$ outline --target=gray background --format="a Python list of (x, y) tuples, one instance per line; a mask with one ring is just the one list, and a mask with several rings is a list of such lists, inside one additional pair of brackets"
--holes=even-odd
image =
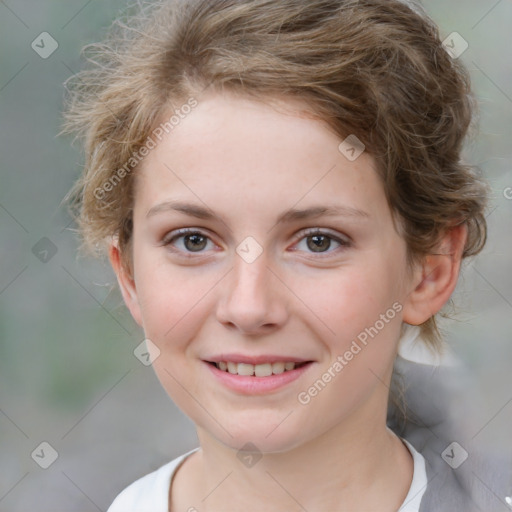
[[(0, 511), (105, 511), (119, 491), (132, 481), (197, 445), (192, 423), (173, 405), (158, 383), (151, 368), (142, 365), (132, 352), (145, 338), (122, 305), (109, 267), (103, 262), (77, 256), (77, 243), (71, 220), (61, 202), (79, 173), (82, 156), (69, 138), (58, 137), (65, 79), (81, 68), (80, 49), (86, 44), (101, 39), (110, 23), (127, 5), (126, 0), (0, 0)], [(445, 323), (446, 339), (469, 368), (480, 390), (474, 394), (481, 434), (496, 445), (507, 443), (512, 407), (511, 355), (512, 311), (511, 221), (512, 203), (505, 192), (511, 186), (512, 62), (510, 58), (512, 15), (512, 0), (466, 1), (427, 0), (423, 5), (440, 26), (443, 38), (457, 30), (470, 45), (461, 58), (469, 68), (481, 108), (479, 134), (467, 144), (466, 158), (483, 168), (494, 192), (488, 218), (490, 230), (487, 249), (465, 268), (455, 295), (457, 320)], [(59, 43), (56, 51), (44, 60), (30, 45), (43, 32), (48, 32)], [(59, 456), (47, 470), (36, 464), (41, 442), (49, 442)], [(48, 460), (50, 451), (46, 448), (39, 461)]]

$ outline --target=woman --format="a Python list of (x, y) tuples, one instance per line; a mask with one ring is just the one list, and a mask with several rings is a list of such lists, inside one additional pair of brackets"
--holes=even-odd
[[(467, 73), (442, 45), (436, 27), (421, 10), (395, 0), (175, 1), (155, 2), (113, 30), (107, 43), (96, 47), (95, 65), (78, 76), (67, 114), (67, 129), (84, 135), (87, 164), (74, 192), (84, 239), (91, 246), (105, 244), (126, 305), (146, 336), (147, 355), (165, 391), (196, 425), (200, 446), (132, 484), (116, 498), (109, 511), (330, 510), (428, 511), (493, 509), (504, 504), (472, 492), (460, 476), (466, 449), (437, 431), (435, 444), (410, 417), (429, 405), (415, 403), (410, 383), (422, 376), (425, 390), (432, 377), (397, 355), (401, 337), (411, 336), (411, 325), (425, 346), (440, 353), (441, 342), (434, 318), (455, 290), (462, 259), (479, 253), (486, 240), (486, 187), (472, 168), (461, 163), (460, 152), (471, 117), (472, 104)], [(396, 378), (409, 372), (406, 419), (391, 414), (400, 400)], [(501, 496), (512, 483), (512, 474), (488, 483)]]

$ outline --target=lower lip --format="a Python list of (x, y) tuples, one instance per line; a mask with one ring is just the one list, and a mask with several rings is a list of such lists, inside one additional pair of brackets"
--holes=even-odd
[(214, 376), (224, 385), (232, 390), (248, 395), (255, 395), (268, 393), (281, 388), (296, 380), (306, 372), (310, 368), (313, 363), (309, 362), (298, 368), (286, 371), (280, 374), (273, 374), (266, 377), (246, 376), (242, 376), (218, 369), (216, 366), (206, 362), (204, 362)]

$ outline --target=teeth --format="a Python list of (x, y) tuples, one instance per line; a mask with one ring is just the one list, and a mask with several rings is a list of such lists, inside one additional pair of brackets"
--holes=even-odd
[(255, 366), (251, 364), (248, 364), (240, 363), (236, 366), (238, 366), (238, 375), (249, 376), (250, 376), (254, 375), (255, 371)]
[[(284, 372), (285, 370), (285, 363), (281, 362), (277, 362), (272, 364), (272, 373), (275, 374), (279, 374)], [(293, 365), (295, 364), (293, 363), (292, 363)]]
[(295, 369), (295, 362), (283, 362), (267, 363), (255, 365), (243, 363), (237, 363), (229, 361), (228, 362), (222, 361), (215, 364), (217, 368), (223, 371), (227, 371), (232, 374), (237, 374), (243, 376), (247, 376), (266, 377), (274, 374), (276, 375), (288, 371)]
[(270, 363), (256, 365), (254, 365), (255, 373), (256, 377), (266, 377), (272, 375), (272, 366)]

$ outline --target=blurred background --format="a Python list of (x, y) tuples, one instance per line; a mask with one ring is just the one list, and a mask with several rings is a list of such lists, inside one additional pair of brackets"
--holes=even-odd
[[(151, 367), (143, 365), (133, 353), (145, 337), (123, 306), (112, 273), (106, 262), (78, 256), (73, 222), (61, 202), (81, 171), (82, 155), (69, 138), (59, 136), (64, 88), (62, 83), (84, 65), (79, 52), (85, 44), (101, 40), (112, 20), (127, 8), (127, 0), (0, 0), (0, 477), (0, 511), (82, 512), (106, 510), (116, 495), (132, 481), (198, 445), (193, 425), (175, 406), (160, 387)], [(510, 57), (512, 13), (511, 0), (425, 0), (422, 4), (439, 25), (443, 39), (455, 30), (469, 45), (459, 58), (468, 66), (480, 105), (479, 133), (467, 144), (465, 159), (482, 167), (493, 189), (492, 204), (488, 214), (489, 238), (485, 251), (465, 267), (454, 297), (457, 320), (443, 322), (447, 343), (469, 369), (476, 385), (472, 392), (482, 435), (496, 446), (509, 441), (512, 412), (512, 232), (511, 227), (512, 211), (512, 61)]]

